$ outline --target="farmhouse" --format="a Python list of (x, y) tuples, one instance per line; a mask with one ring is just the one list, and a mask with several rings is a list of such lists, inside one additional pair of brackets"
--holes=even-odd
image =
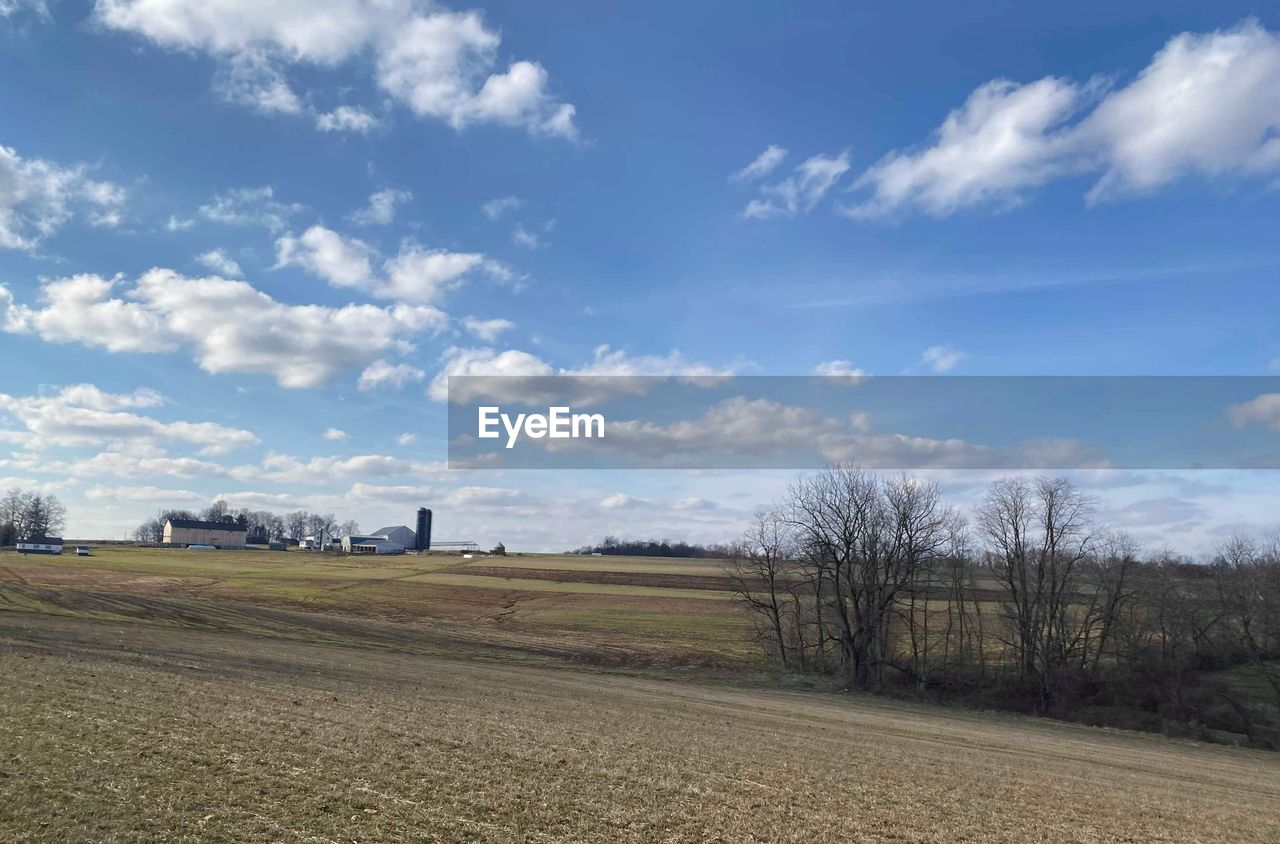
[(170, 519), (165, 522), (163, 533), (163, 543), (181, 546), (196, 545), (210, 545), (220, 548), (245, 548), (247, 532), (246, 526), (232, 522), (216, 522), (181, 519)]
[(17, 552), (25, 554), (44, 554), (61, 555), (63, 548), (63, 539), (55, 537), (46, 537), (40, 536), (18, 541), (16, 545)]

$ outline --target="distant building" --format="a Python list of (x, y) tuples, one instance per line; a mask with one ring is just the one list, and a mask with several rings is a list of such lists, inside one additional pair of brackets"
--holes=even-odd
[(304, 537), (299, 543), (300, 550), (313, 551), (319, 550), (324, 551), (331, 550), (335, 544), (334, 537), (325, 531), (321, 533)]
[(342, 538), (342, 548), (344, 552), (351, 554), (403, 554), (407, 548), (404, 544), (393, 541), (383, 534), (378, 536), (346, 536)]
[(371, 533), (371, 536), (382, 536), (393, 542), (397, 543), (407, 548), (416, 548), (416, 532), (406, 526), (401, 525), (381, 528)]
[(19, 553), (30, 554), (42, 554), (61, 555), (63, 548), (63, 539), (55, 537), (32, 537), (17, 542), (16, 548)]
[(233, 522), (216, 522), (181, 519), (170, 519), (165, 522), (163, 533), (163, 543), (180, 546), (199, 545), (211, 545), (221, 549), (246, 547), (247, 527)]

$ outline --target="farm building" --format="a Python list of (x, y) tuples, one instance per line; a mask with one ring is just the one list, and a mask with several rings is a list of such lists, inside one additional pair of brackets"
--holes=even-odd
[(346, 536), (342, 538), (342, 548), (344, 552), (351, 554), (402, 554), (407, 549), (405, 545), (391, 540), (385, 534), (375, 536)]
[(245, 526), (232, 522), (216, 522), (180, 519), (170, 519), (165, 522), (163, 533), (163, 543), (181, 546), (196, 545), (210, 545), (220, 548), (246, 548), (247, 530)]
[(416, 548), (416, 535), (414, 531), (406, 526), (396, 526), (384, 527), (372, 532), (371, 536), (382, 536), (393, 542), (397, 543), (407, 548)]
[(32, 537), (17, 542), (16, 548), (18, 552), (26, 554), (44, 554), (61, 555), (63, 548), (63, 539), (55, 537)]

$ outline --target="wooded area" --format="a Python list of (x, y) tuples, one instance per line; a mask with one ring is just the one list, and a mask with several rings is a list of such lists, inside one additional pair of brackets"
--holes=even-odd
[(1280, 532), (1260, 539), (1236, 537), (1222, 544), (1210, 561), (1197, 562), (1168, 551), (1144, 555), (1130, 537), (1098, 526), (1093, 502), (1064, 478), (1006, 479), (991, 484), (983, 501), (970, 515), (945, 504), (936, 485), (908, 477), (886, 478), (848, 466), (836, 466), (794, 482), (777, 506), (758, 514), (727, 565), (740, 600), (750, 613), (766, 655), (785, 671), (832, 675), (861, 690), (912, 693), (1067, 718), (1212, 738), (1240, 734), (1257, 746), (1280, 748)]

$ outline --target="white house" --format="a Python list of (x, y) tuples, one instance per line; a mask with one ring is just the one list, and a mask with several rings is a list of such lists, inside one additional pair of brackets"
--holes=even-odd
[(28, 554), (42, 554), (61, 555), (63, 548), (63, 539), (55, 537), (32, 537), (17, 542), (16, 549), (19, 553)]

